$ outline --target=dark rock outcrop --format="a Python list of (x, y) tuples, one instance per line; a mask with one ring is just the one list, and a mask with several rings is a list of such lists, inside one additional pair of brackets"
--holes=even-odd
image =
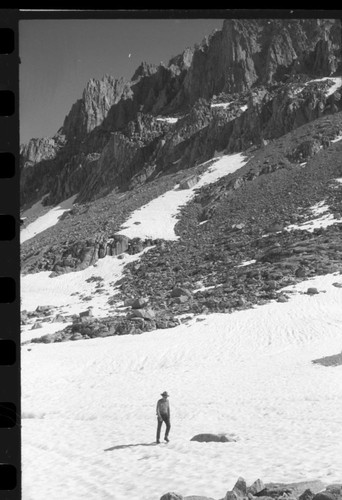
[(193, 437), (192, 437), (190, 441), (205, 442), (235, 442), (237, 439), (232, 436), (231, 436), (224, 434), (202, 433), (204, 434), (199, 434)]
[[(22, 203), (29, 204), (50, 193), (44, 203), (56, 203), (76, 193), (82, 202), (105, 195), (114, 188), (121, 188), (132, 183), (142, 183), (176, 165), (178, 169), (188, 167), (212, 157), (215, 151), (224, 149), (237, 150), (269, 138), (274, 138), (327, 112), (332, 113), (339, 109), (339, 101), (326, 100), (321, 92), (314, 97), (310, 88), (304, 96), (291, 95), (289, 80), (304, 74), (306, 79), (334, 74), (341, 69), (341, 38), (340, 21), (312, 19), (302, 20), (230, 19), (224, 21), (222, 30), (217, 30), (199, 45), (170, 60), (169, 64), (156, 66), (142, 63), (130, 81), (106, 76), (101, 80), (89, 80), (82, 97), (75, 103), (56, 136), (50, 139), (34, 140), (22, 148)], [(227, 110), (195, 105), (204, 100), (208, 103), (224, 93), (232, 103)], [(176, 123), (155, 119), (171, 113), (183, 118)], [(241, 111), (242, 105), (237, 102), (244, 92), (247, 111)], [(272, 86), (286, 86), (275, 93)], [(253, 96), (246, 95), (255, 88)]]

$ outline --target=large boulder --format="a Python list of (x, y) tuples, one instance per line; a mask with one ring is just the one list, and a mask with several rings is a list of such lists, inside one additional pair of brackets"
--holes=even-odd
[(52, 318), (51, 322), (66, 322), (67, 320), (63, 315), (59, 314), (58, 314)]
[(342, 497), (342, 495), (341, 494), (337, 495), (329, 491), (325, 490), (325, 491), (317, 493), (318, 494), (314, 495), (313, 500), (340, 500)]
[(314, 493), (308, 488), (299, 496), (298, 500), (312, 500), (314, 495)]
[(45, 343), (54, 343), (56, 338), (54, 334), (47, 334), (38, 339), (33, 339), (33, 341)]
[(190, 439), (192, 440), (190, 441), (205, 442), (234, 442), (238, 439), (236, 437), (227, 435), (227, 434), (222, 433), (218, 434), (210, 433), (204, 433), (196, 435)]
[(232, 490), (228, 491), (227, 492), (224, 498), (224, 500), (242, 500), (246, 498), (247, 498), (247, 487), (245, 479), (239, 476), (238, 480), (234, 486)]
[(148, 299), (146, 298), (141, 297), (136, 299), (135, 299), (131, 302), (131, 306), (133, 309), (137, 309), (142, 308), (148, 303)]
[(111, 250), (111, 254), (115, 256), (123, 253), (128, 251), (129, 247), (130, 239), (127, 237), (123, 235), (114, 235), (112, 239)]
[(165, 494), (159, 499), (162, 500), (184, 500), (184, 497), (182, 495), (172, 492), (170, 492)]
[(155, 318), (155, 312), (150, 308), (142, 309), (144, 308), (140, 309), (136, 309), (129, 313), (128, 313), (127, 317), (128, 319), (139, 318), (143, 318), (149, 320), (151, 320)]
[(26, 310), (22, 310), (24, 311), (21, 311), (21, 323), (22, 325), (26, 325), (28, 322), (28, 315)]
[(262, 480), (261, 479), (257, 479), (251, 486), (247, 488), (247, 492), (252, 494), (254, 496), (265, 489), (265, 486)]
[(41, 322), (36, 321), (33, 325), (32, 324), (31, 330), (42, 328), (42, 326), (43, 326)]
[(81, 333), (77, 332), (73, 334), (70, 338), (70, 340), (74, 341), (83, 339), (83, 337)]
[(171, 292), (171, 297), (177, 297), (186, 296), (190, 297), (192, 296), (191, 292), (187, 289), (182, 287), (174, 287), (172, 291)]
[(43, 306), (38, 305), (36, 309), (37, 312), (42, 313), (47, 313), (51, 311), (54, 307), (55, 306), (49, 305), (41, 305)]
[(80, 318), (85, 318), (94, 316), (93, 315), (92, 310), (90, 309), (88, 309), (88, 310), (80, 312), (79, 315)]
[(266, 483), (264, 489), (255, 494), (255, 496), (260, 497), (278, 498), (279, 497), (285, 495), (293, 497), (298, 497), (308, 489), (310, 489), (313, 493), (317, 493), (324, 489), (324, 485), (321, 481), (317, 480), (311, 481), (305, 481), (294, 483)]
[(241, 477), (239, 477), (233, 488), (233, 490), (237, 495), (238, 497), (243, 498), (247, 496), (247, 487), (245, 479)]

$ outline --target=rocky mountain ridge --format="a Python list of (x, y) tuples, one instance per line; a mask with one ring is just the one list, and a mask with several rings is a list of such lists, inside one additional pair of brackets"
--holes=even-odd
[[(184, 318), (217, 312), (228, 313), (261, 305), (271, 300), (287, 302), (290, 292), (283, 292), (283, 288), (321, 274), (342, 272), (341, 257), (342, 199), (341, 180), (342, 112), (329, 116), (324, 116), (297, 129), (263, 147), (250, 152), (249, 159), (244, 167), (212, 184), (200, 189), (194, 199), (180, 211), (176, 232), (180, 239), (176, 241), (127, 239), (122, 237), (120, 251), (132, 254), (140, 252), (146, 247), (152, 247), (140, 257), (139, 263), (126, 264), (123, 278), (115, 284), (114, 297), (109, 294), (108, 301), (114, 307), (112, 315), (102, 319), (94, 317), (72, 318), (72, 324), (61, 331), (38, 341), (50, 342), (98, 336), (127, 334), (177, 326)], [(119, 255), (113, 250), (114, 236), (132, 207), (132, 191), (120, 199), (106, 197), (88, 205), (87, 210), (82, 205), (60, 222), (58, 236), (53, 227), (23, 245), (23, 266), (27, 273), (50, 269), (51, 276), (82, 269), (107, 255)], [(168, 183), (161, 177), (133, 192), (137, 207), (171, 188), (184, 172), (168, 175)], [(310, 231), (309, 221), (315, 220), (312, 207), (322, 204), (323, 199), (325, 204), (325, 213), (336, 220), (331, 224)], [(106, 291), (95, 282), (94, 294), (100, 294)], [(140, 306), (132, 310), (131, 301), (144, 299)], [(89, 238), (89, 219), (96, 234)], [(120, 303), (125, 305), (115, 312), (115, 306)], [(115, 214), (114, 220), (109, 221), (108, 214)], [(318, 289), (307, 293), (321, 293)], [(85, 303), (91, 297), (84, 297)]]
[[(277, 137), (306, 122), (332, 110), (326, 109), (333, 104), (326, 101), (320, 92), (308, 103), (306, 98), (288, 95), (293, 82), (299, 79), (306, 80), (338, 74), (341, 69), (341, 33), (338, 20), (224, 20), (222, 30), (217, 30), (194, 49), (188, 49), (165, 65), (154, 66), (144, 63), (138, 68), (130, 81), (106, 76), (100, 81), (90, 80), (81, 99), (74, 104), (57, 135), (50, 139), (34, 140), (21, 148), (22, 204), (26, 207), (46, 195), (45, 204), (55, 204), (69, 196), (80, 193), (80, 202), (88, 201), (105, 195), (112, 189), (121, 190), (132, 184), (144, 183), (154, 176), (175, 167), (179, 169), (191, 167), (210, 158), (216, 150), (236, 151), (269, 137)], [(237, 105), (221, 110), (211, 106), (220, 94), (226, 98), (235, 100)]]
[[(137, 263), (126, 265), (123, 277), (116, 285), (115, 297), (108, 298), (114, 309), (109, 318), (73, 317), (71, 325), (44, 340), (48, 342), (130, 333), (175, 326), (187, 316), (246, 309), (272, 300), (287, 301), (287, 295), (280, 289), (318, 274), (341, 271), (341, 189), (338, 180), (342, 175), (341, 154), (342, 120), (341, 82), (337, 20), (269, 21), (229, 20), (199, 46), (172, 59), (168, 66), (140, 65), (130, 82), (106, 77), (102, 82), (90, 81), (80, 101), (74, 105), (57, 135), (50, 139), (33, 140), (22, 148), (22, 199), (24, 208), (43, 196), (46, 206), (77, 194), (76, 204), (55, 225), (23, 243), (21, 253), (23, 274), (47, 271), (53, 276), (85, 269), (107, 255), (118, 259), (122, 253), (135, 254), (150, 246)], [(196, 195), (180, 212), (175, 230), (178, 240), (128, 238), (120, 235), (120, 228), (133, 212), (176, 186), (197, 178), (222, 155), (242, 150), (247, 162), (242, 168), (197, 191)], [(311, 231), (309, 222), (316, 204), (325, 206), (326, 217), (335, 219), (333, 223)], [(132, 309), (133, 300), (145, 301), (143, 306)], [(118, 301), (125, 304), (124, 309), (114, 310)], [(93, 293), (104, 293), (97, 282)], [(23, 319), (31, 323), (35, 315)]]

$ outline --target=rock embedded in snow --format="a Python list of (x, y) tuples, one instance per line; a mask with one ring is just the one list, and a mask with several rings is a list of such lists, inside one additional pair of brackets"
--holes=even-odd
[(243, 498), (247, 495), (247, 485), (245, 479), (241, 477), (239, 477), (233, 488), (233, 492), (235, 492), (236, 493), (238, 497)]
[(306, 293), (309, 295), (314, 295), (319, 293), (319, 292), (316, 287), (310, 287), (308, 288)]
[(85, 318), (92, 317), (93, 315), (92, 311), (93, 310), (89, 309), (88, 310), (80, 312), (79, 315), (80, 318)]
[(40, 305), (36, 307), (36, 312), (43, 313), (49, 313), (55, 307), (52, 305)]
[(342, 496), (340, 491), (337, 495), (329, 491), (323, 491), (325, 492), (316, 493), (318, 494), (314, 495), (313, 500), (340, 500)]
[(300, 495), (298, 500), (312, 500), (314, 496), (314, 493), (308, 488)]
[(170, 492), (165, 494), (160, 497), (160, 500), (184, 500), (184, 497), (182, 495), (172, 492)]
[(73, 334), (70, 338), (70, 340), (74, 341), (77, 340), (81, 340), (83, 337), (81, 333), (76, 332), (76, 333)]
[(32, 325), (31, 329), (33, 329), (31, 330), (43, 328), (41, 327), (43, 326), (41, 322), (37, 321)]
[(263, 490), (264, 490), (265, 486), (262, 480), (261, 479), (257, 479), (251, 486), (247, 488), (247, 492), (253, 494), (251, 495), (255, 495), (259, 493)]
[(190, 441), (205, 442), (236, 442), (238, 438), (222, 433), (218, 434), (210, 433), (203, 433), (193, 436)]
[[(342, 488), (340, 484), (336, 484), (326, 487), (324, 491), (316, 492), (324, 488), (322, 481), (305, 481), (297, 483), (282, 484), (270, 483), (265, 485), (261, 479), (256, 480), (251, 486), (247, 487), (246, 481), (243, 477), (239, 477), (232, 490), (227, 491), (222, 500), (252, 500), (257, 498), (261, 500), (280, 500), (285, 498), (295, 500), (342, 500)], [(184, 497), (181, 495), (171, 492), (162, 496), (159, 500), (215, 500), (211, 497), (198, 495), (189, 495)]]
[(289, 298), (284, 294), (280, 294), (277, 299), (277, 302), (282, 303), (288, 302)]
[(129, 313), (128, 313), (127, 317), (128, 319), (132, 318), (141, 318), (151, 320), (155, 318), (155, 312), (150, 308), (145, 308), (147, 309), (141, 308), (137, 309), (136, 309)]

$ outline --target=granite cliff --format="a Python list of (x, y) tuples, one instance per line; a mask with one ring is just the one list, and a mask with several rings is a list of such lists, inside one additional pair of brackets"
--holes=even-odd
[[(130, 81), (106, 76), (101, 80), (89, 80), (81, 98), (74, 104), (57, 134), (53, 138), (33, 139), (21, 148), (22, 185), (21, 190), (22, 203), (26, 206), (46, 195), (45, 203), (54, 204), (73, 194), (81, 193), (81, 202), (103, 196), (109, 189), (127, 187), (135, 175), (135, 185), (141, 171), (140, 182), (145, 182), (153, 173), (169, 169), (180, 159), (179, 168), (191, 167), (198, 161), (206, 160), (217, 149), (237, 150), (247, 145), (258, 143), (263, 139), (277, 137), (323, 113), (335, 111), (317, 89), (309, 95), (299, 96), (291, 95), (291, 84), (301, 79), (307, 80), (335, 75), (341, 71), (341, 37), (340, 22), (336, 20), (250, 20), (224, 20), (222, 29), (214, 32), (195, 47), (170, 60), (169, 64), (156, 66), (143, 63), (138, 67)], [(209, 107), (218, 97), (234, 103), (228, 110)]]

